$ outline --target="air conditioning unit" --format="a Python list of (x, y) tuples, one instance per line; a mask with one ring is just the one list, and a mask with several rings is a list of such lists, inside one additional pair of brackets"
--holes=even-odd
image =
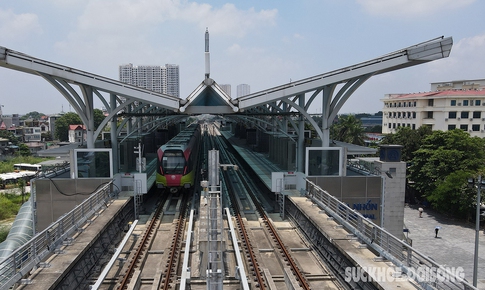
[(445, 118), (445, 121), (448, 121), (448, 118)]

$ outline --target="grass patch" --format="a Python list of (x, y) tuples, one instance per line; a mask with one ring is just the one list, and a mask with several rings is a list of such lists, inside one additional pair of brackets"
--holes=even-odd
[(10, 228), (9, 226), (0, 226), (0, 243), (6, 240), (7, 237), (9, 232)]
[[(0, 194), (0, 221), (3, 221), (9, 219), (13, 220), (18, 213), (20, 208), (22, 205), (22, 201), (27, 201), (31, 195), (26, 193), (22, 199), (22, 196), (17, 194), (11, 193), (8, 190), (7, 192)], [(7, 222), (5, 225), (0, 224), (0, 243), (6, 240), (11, 227)]]
[[(22, 204), (22, 197), (23, 196), (14, 194), (7, 193), (5, 194), (0, 195), (0, 220), (8, 219), (17, 215), (20, 208)], [(26, 194), (23, 198), (24, 201), (27, 201), (30, 195), (31, 194)]]

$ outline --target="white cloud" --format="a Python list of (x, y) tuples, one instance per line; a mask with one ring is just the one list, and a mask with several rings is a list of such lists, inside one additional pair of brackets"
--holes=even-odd
[(244, 37), (249, 31), (253, 31), (264, 26), (274, 26), (277, 13), (277, 9), (256, 11), (252, 7), (248, 10), (240, 10), (233, 4), (225, 4), (219, 9), (210, 9), (213, 8), (205, 4), (198, 4), (192, 3), (187, 10), (183, 14), (184, 20), (195, 23), (200, 27), (209, 27), (211, 33), (222, 35), (229, 35), (239, 37)]
[(449, 11), (465, 7), (475, 2), (477, 0), (399, 0), (356, 0), (364, 9), (368, 13), (372, 15), (391, 16), (404, 16), (411, 17), (437, 13), (448, 10)]
[(11, 10), (4, 10), (0, 9), (0, 34), (3, 40), (21, 40), (26, 38), (33, 34), (38, 34), (42, 32), (41, 26), (40, 26), (37, 15), (30, 13), (16, 14)]
[(240, 55), (243, 50), (242, 49), (240, 45), (238, 44), (234, 44), (230, 46), (227, 50), (228, 53), (234, 55)]
[(483, 79), (485, 76), (485, 68), (483, 64), (485, 63), (485, 34), (483, 34), (461, 39), (453, 45), (450, 55), (447, 59), (435, 61), (429, 64), (429, 72), (432, 78), (432, 82), (457, 80), (462, 79)]
[(49, 2), (55, 6), (61, 8), (70, 8), (79, 7), (77, 6), (86, 2), (85, 0), (48, 0), (48, 2)]
[[(251, 84), (251, 92), (255, 92), (286, 83), (292, 78), (294, 80), (299, 79), (297, 75), (301, 73), (302, 68), (301, 63), (293, 61), (291, 58), (282, 58), (280, 55), (272, 53), (268, 49), (260, 47), (246, 47), (238, 44), (234, 44), (226, 50), (228, 57), (223, 65), (226, 67), (237, 67), (237, 70), (231, 70), (229, 74), (222, 74), (223, 82), (235, 84), (244, 83)], [(217, 70), (215, 73), (219, 73)], [(230, 78), (228, 82), (227, 78)]]
[(132, 37), (128, 34), (143, 34), (166, 21), (177, 20), (196, 24), (202, 29), (209, 26), (211, 33), (229, 34), (243, 36), (249, 31), (265, 25), (274, 25), (277, 10), (262, 10), (257, 13), (254, 9), (244, 10), (239, 10), (232, 4), (226, 4), (217, 9), (207, 4), (201, 4), (193, 2), (164, 0), (163, 1), (155, 0), (138, 1), (132, 0), (108, 0), (106, 1), (89, 1), (83, 13), (78, 20), (78, 30), (73, 34), (90, 34), (90, 36), (106, 33), (117, 33), (121, 36)]
[[(95, 61), (113, 64), (128, 60), (137, 61), (142, 58), (154, 61), (156, 56), (164, 55), (168, 59), (174, 59), (173, 55), (178, 55), (188, 48), (180, 46), (174, 47), (173, 42), (180, 42), (180, 30), (186, 33), (182, 36), (186, 39), (193, 39), (191, 26), (200, 28), (200, 37), (207, 26), (212, 35), (226, 36), (239, 38), (245, 36), (251, 31), (256, 31), (262, 27), (275, 25), (277, 9), (256, 11), (253, 9), (241, 10), (232, 4), (226, 4), (218, 8), (213, 7), (209, 4), (192, 2), (181, 0), (108, 0), (102, 1), (88, 0), (77, 20), (76, 28), (63, 40), (56, 43), (57, 51), (68, 58), (74, 56), (78, 59), (90, 59)], [(172, 42), (171, 45), (164, 45), (167, 40)]]

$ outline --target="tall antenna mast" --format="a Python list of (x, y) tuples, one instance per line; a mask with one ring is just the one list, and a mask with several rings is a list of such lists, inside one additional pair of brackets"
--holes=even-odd
[(205, 35), (205, 78), (208, 79), (210, 75), (210, 61), (209, 42), (209, 35), (208, 28), (206, 28)]

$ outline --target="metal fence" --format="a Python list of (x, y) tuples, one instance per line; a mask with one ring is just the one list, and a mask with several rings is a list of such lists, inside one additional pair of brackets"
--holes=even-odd
[(48, 228), (37, 234), (28, 242), (16, 250), (7, 257), (0, 261), (0, 289), (8, 289), (21, 280), (34, 268), (45, 266), (41, 261), (48, 255), (60, 250), (60, 248), (64, 243), (68, 242), (70, 237), (85, 224), (87, 220), (97, 212), (102, 207), (106, 207), (111, 197), (111, 188), (112, 182), (109, 182), (71, 211), (58, 219), (55, 223), (51, 224)]
[(418, 251), (408, 244), (394, 236), (342, 202), (312, 182), (307, 179), (307, 196), (330, 216), (343, 226), (361, 242), (378, 252), (382, 258), (392, 262), (402, 273), (403, 277), (411, 278), (425, 289), (478, 289), (463, 279), (463, 273), (444, 267)]

